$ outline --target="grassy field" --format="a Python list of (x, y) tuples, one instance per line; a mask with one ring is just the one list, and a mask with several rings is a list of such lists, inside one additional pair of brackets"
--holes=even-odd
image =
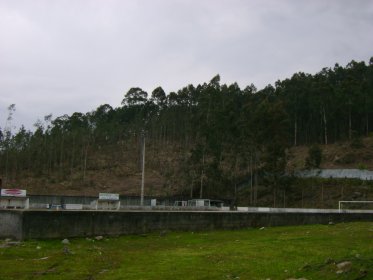
[[(153, 233), (148, 235), (126, 236), (99, 240), (82, 238), (70, 239), (70, 244), (65, 245), (59, 240), (33, 240), (11, 245), (4, 240), (0, 241), (0, 279), (138, 279), (289, 279), (293, 278), (320, 279), (373, 279), (373, 223), (352, 223), (332, 225), (320, 225), (289, 227), (280, 227), (256, 229), (245, 229), (234, 231)], [(336, 266), (344, 261), (351, 262), (341, 269)]]

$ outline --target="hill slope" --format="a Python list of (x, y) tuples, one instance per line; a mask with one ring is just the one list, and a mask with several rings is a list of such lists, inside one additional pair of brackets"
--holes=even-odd
[[(133, 149), (131, 153), (125, 152), (122, 156), (118, 156), (118, 148), (108, 147), (94, 153), (91, 160), (90, 169), (86, 169), (84, 181), (82, 171), (74, 169), (70, 174), (64, 174), (65, 178), (61, 180), (58, 173), (48, 175), (42, 174), (38, 176), (25, 173), (20, 179), (8, 182), (8, 187), (17, 187), (26, 188), (30, 194), (88, 195), (95, 196), (100, 192), (112, 192), (124, 195), (139, 195), (141, 182), (140, 155), (139, 149)], [(290, 207), (335, 208), (338, 200), (344, 199), (367, 200), (373, 200), (373, 183), (356, 180), (332, 180), (310, 179), (296, 179), (284, 186), (280, 186), (277, 192), (275, 205), (273, 199), (273, 191), (271, 187), (262, 184), (258, 186), (256, 205), (263, 206)], [(150, 144), (147, 150), (147, 160), (145, 176), (145, 196), (159, 196), (182, 195), (189, 198), (192, 190), (195, 196), (199, 196), (198, 189), (182, 185), (184, 176), (182, 167), (184, 160), (182, 148), (177, 146), (169, 146), (167, 150), (155, 150)], [(352, 148), (349, 142), (339, 143), (321, 146), (323, 153), (321, 168), (365, 168), (373, 170), (373, 136), (362, 139), (361, 144)], [(291, 148), (288, 152), (287, 168), (292, 171), (304, 168), (306, 158), (308, 154), (308, 147), (301, 146)], [(247, 181), (237, 194), (235, 202), (240, 205), (253, 205), (250, 185)]]

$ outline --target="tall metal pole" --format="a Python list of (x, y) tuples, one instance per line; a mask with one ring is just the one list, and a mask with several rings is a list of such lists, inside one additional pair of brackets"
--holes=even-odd
[(142, 136), (143, 141), (142, 152), (142, 174), (141, 191), (141, 198), (140, 205), (143, 206), (144, 204), (144, 188), (145, 170), (145, 133), (143, 133)]

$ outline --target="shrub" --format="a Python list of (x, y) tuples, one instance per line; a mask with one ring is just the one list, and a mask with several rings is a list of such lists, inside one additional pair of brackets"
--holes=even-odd
[(361, 170), (366, 170), (367, 168), (367, 166), (365, 164), (361, 163), (358, 164), (358, 169)]
[(322, 160), (322, 149), (317, 145), (315, 144), (311, 146), (308, 151), (308, 155), (305, 162), (305, 166), (307, 169), (312, 168), (319, 168)]
[(355, 149), (362, 148), (364, 147), (364, 144), (362, 140), (362, 136), (361, 138), (355, 131), (353, 131), (352, 136), (352, 138), (350, 142), (350, 147), (353, 148), (357, 148)]
[(339, 163), (346, 164), (348, 164), (355, 163), (357, 159), (357, 156), (353, 153), (346, 153), (346, 154), (342, 156), (342, 157), (339, 161)]

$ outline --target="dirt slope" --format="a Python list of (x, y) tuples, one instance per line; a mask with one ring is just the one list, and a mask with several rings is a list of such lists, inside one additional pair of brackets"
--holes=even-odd
[[(91, 168), (87, 170), (85, 180), (83, 180), (83, 174), (81, 170), (74, 170), (62, 178), (57, 174), (53, 174), (36, 176), (33, 174), (25, 173), (15, 180), (11, 180), (4, 182), (3, 187), (7, 187), (26, 188), (30, 194), (88, 195), (96, 195), (100, 192), (113, 192), (125, 195), (139, 195), (141, 183), (141, 171), (138, 158), (138, 153), (136, 152), (130, 156), (122, 156), (123, 160), (110, 165), (111, 159), (110, 153), (98, 154), (94, 154), (91, 159), (94, 163)], [(180, 183), (180, 178), (184, 175), (180, 169), (180, 163), (185, 154), (181, 148), (175, 147), (168, 147), (167, 151), (152, 150), (149, 146), (147, 157), (145, 189), (145, 194), (151, 196), (160, 196), (177, 195), (182, 192), (186, 193), (190, 192), (182, 187)], [(321, 168), (356, 168), (373, 170), (373, 137), (368, 137), (363, 139), (356, 145), (352, 145), (348, 142), (326, 145), (322, 145), (323, 157)], [(308, 147), (304, 146), (289, 148), (287, 170), (295, 170), (304, 168), (306, 158), (308, 154)]]

